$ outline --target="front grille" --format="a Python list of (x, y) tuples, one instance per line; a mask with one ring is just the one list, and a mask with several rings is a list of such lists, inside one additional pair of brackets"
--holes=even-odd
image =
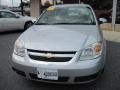
[(59, 54), (75, 54), (77, 52), (73, 51), (47, 51), (37, 50), (27, 49), (29, 53), (30, 52), (41, 53), (46, 53)]
[[(65, 51), (41, 51), (28, 49), (28, 56), (33, 60), (39, 61), (52, 62), (67, 62), (71, 60), (76, 52), (72, 52), (68, 51), (69, 52)], [(53, 55), (49, 57), (49, 55), (47, 57), (47, 53), (48, 54)]]
[(69, 77), (59, 77), (58, 80), (49, 80), (38, 78), (36, 74), (29, 73), (29, 74), (31, 78), (32, 79), (44, 81), (57, 82), (67, 82), (69, 79)]
[(71, 60), (73, 58), (69, 57), (56, 57), (48, 58), (40, 56), (37, 56), (29, 55), (30, 58), (34, 60), (40, 61), (53, 62), (67, 62)]

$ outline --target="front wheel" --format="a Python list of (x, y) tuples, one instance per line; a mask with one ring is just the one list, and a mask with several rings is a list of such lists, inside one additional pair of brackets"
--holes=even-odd
[(24, 30), (26, 30), (34, 24), (31, 22), (27, 22), (26, 24), (25, 22)]

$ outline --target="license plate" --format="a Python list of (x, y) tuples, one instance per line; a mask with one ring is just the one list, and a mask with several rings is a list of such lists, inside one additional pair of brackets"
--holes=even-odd
[(47, 69), (37, 68), (37, 74), (38, 78), (50, 80), (58, 80), (58, 71), (56, 70)]

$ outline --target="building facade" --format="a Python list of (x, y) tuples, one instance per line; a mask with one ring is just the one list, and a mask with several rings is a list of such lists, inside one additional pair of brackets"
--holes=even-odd
[[(57, 4), (60, 4), (61, 1), (63, 4), (68, 4), (79, 3), (79, 1), (82, 3), (89, 4), (93, 7), (93, 9), (97, 10), (95, 9), (99, 10), (103, 10), (107, 9), (108, 10), (112, 9), (112, 6), (113, 0), (62, 0), (58, 0), (55, 2), (54, 0), (45, 0), (47, 1), (43, 0), (34, 0), (30, 0), (30, 5), (31, 9), (30, 7), (31, 11), (31, 16), (33, 16), (38, 17), (46, 6), (46, 8), (49, 6), (53, 4), (54, 4), (54, 2)], [(43, 2), (44, 1), (44, 3), (47, 5), (42, 5), (42, 1)], [(58, 3), (56, 2), (58, 1)]]

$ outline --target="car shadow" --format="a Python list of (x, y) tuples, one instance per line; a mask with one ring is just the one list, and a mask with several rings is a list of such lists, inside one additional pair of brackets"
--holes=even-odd
[(13, 30), (9, 31), (0, 31), (0, 35), (5, 35), (9, 34), (20, 33), (24, 32), (24, 30)]
[(97, 80), (93, 82), (86, 84), (71, 84), (73, 85), (69, 84), (56, 84), (46, 83), (35, 81), (28, 80), (24, 79), (24, 83), (26, 83), (29, 87), (34, 89), (35, 90), (39, 90), (40, 88), (44, 88), (46, 90), (63, 90), (61, 89), (70, 90), (118, 90), (114, 88), (118, 88), (119, 87), (120, 79), (120, 67), (119, 69), (120, 61), (120, 43), (116, 42), (107, 41), (107, 50), (106, 61), (106, 65), (105, 70), (102, 76)]

